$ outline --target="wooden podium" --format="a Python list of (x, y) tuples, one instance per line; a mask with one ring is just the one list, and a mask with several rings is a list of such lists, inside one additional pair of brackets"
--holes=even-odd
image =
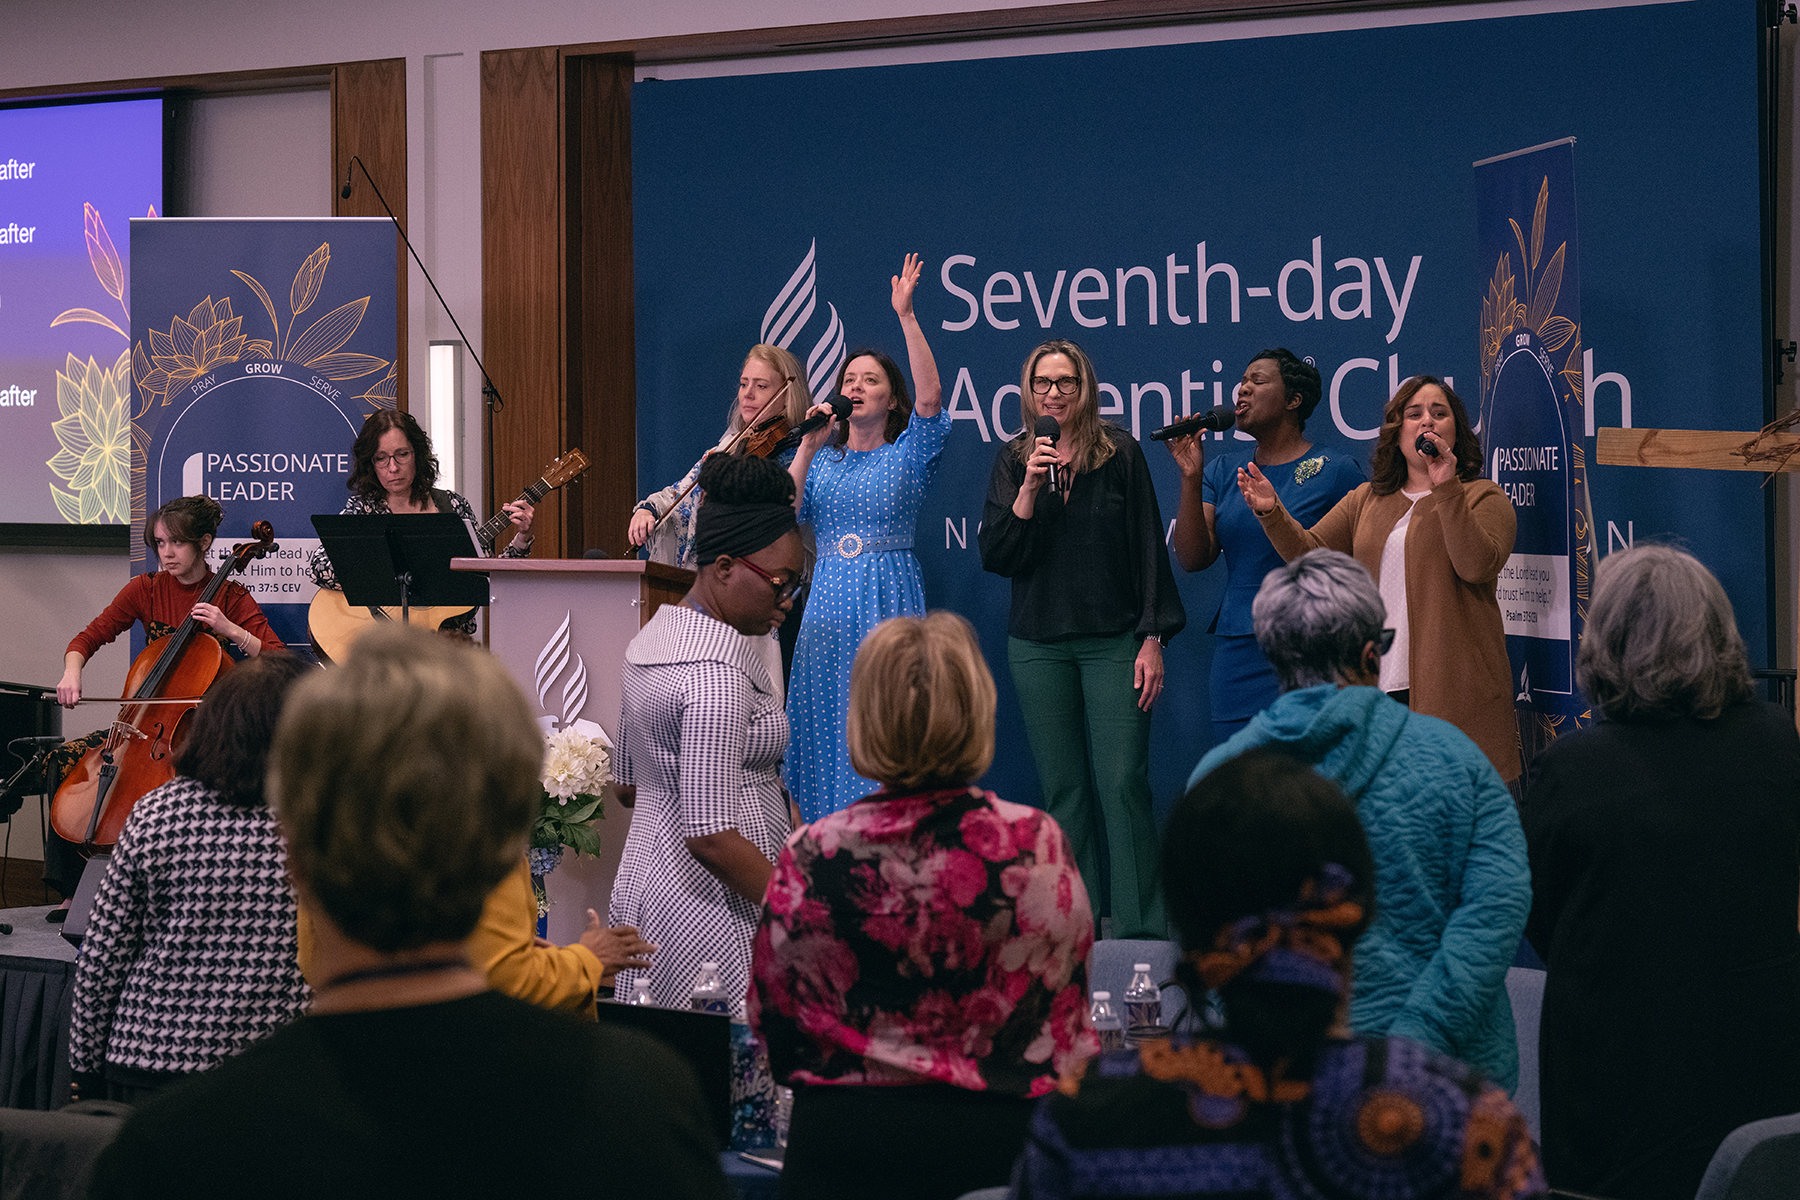
[[(692, 584), (694, 573), (659, 563), (632, 560), (452, 558), (451, 569), (487, 573), (490, 579), (489, 646), (511, 672), (538, 714), (566, 722), (582, 717), (599, 725), (617, 741), (620, 669), (628, 643), (659, 606), (678, 602)], [(587, 908), (593, 907), (605, 922), (612, 883), (621, 857), (631, 815), (609, 788), (602, 806), (606, 818), (595, 825), (605, 847), (599, 859), (579, 858), (570, 850), (548, 880), (550, 940), (560, 944), (576, 941), (584, 928)]]

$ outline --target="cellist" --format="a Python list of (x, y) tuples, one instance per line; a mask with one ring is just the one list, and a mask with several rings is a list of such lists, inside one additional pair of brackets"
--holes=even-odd
[[(171, 632), (190, 615), (241, 657), (253, 657), (265, 651), (284, 648), (255, 600), (239, 582), (230, 580), (210, 604), (195, 603), (213, 574), (205, 557), (224, 514), (220, 505), (208, 496), (196, 495), (170, 500), (146, 518), (143, 537), (146, 548), (155, 556), (159, 570), (136, 575), (89, 625), (71, 640), (65, 653), (65, 671), (57, 687), (57, 702), (71, 709), (82, 696), (82, 670), (93, 653), (141, 621), (150, 640)], [(73, 845), (52, 832), (45, 848), (45, 883), (70, 898), (83, 868), (83, 860)], [(67, 770), (94, 744), (98, 734), (62, 746), (53, 764)], [(69, 904), (67, 899), (48, 919), (58, 921)]]

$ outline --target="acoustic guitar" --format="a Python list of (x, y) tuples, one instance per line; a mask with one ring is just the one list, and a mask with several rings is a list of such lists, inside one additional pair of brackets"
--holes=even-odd
[[(329, 662), (341, 659), (355, 639), (378, 622), (402, 620), (400, 606), (362, 607), (350, 605), (341, 591), (320, 587), (309, 606), (308, 631), (314, 649), (321, 661)], [(536, 504), (547, 494), (582, 474), (591, 464), (581, 449), (572, 449), (547, 467), (540, 478), (523, 492), (518, 501)], [(410, 623), (436, 630), (473, 612), (472, 607), (414, 605), (410, 607)], [(511, 515), (502, 509), (478, 527), (478, 542), (490, 543), (511, 524)]]

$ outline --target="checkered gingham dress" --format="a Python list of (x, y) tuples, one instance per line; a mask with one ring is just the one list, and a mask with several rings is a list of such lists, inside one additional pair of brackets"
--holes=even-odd
[[(687, 850), (685, 840), (733, 828), (773, 862), (790, 830), (779, 774), (788, 741), (788, 720), (761, 659), (735, 629), (684, 605), (663, 605), (632, 641), (623, 665), (615, 773), (619, 782), (637, 786), (637, 798), (610, 906), (610, 923), (634, 925), (658, 949), (647, 973), (655, 1004), (684, 1008), (701, 962), (718, 961), (725, 990), (736, 1001), (748, 992), (751, 941), (761, 909), (731, 891)], [(616, 987), (621, 996), (633, 986), (637, 972), (621, 972)]]

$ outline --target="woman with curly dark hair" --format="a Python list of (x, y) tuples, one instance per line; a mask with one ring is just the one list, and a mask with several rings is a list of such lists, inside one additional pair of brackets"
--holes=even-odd
[[(352, 495), (341, 511), (345, 515), (429, 513), (450, 512), (480, 527), (469, 501), (456, 492), (435, 487), (440, 467), (427, 434), (413, 417), (404, 411), (381, 409), (368, 416), (352, 447), (352, 468), (346, 483)], [(535, 508), (522, 499), (503, 506), (518, 532), (500, 557), (528, 557), (533, 539), (531, 528)], [(319, 587), (342, 591), (329, 557), (322, 546), (312, 553), (308, 570)], [(476, 626), (472, 612), (443, 626), (452, 631), (472, 635)], [(493, 544), (484, 540), (480, 549), (492, 554)]]
[(1244, 499), (1285, 561), (1322, 546), (1354, 555), (1377, 581), (1396, 638), (1382, 661), (1379, 687), (1416, 711), (1451, 721), (1480, 747), (1510, 787), (1522, 774), (1505, 637), (1495, 587), (1514, 545), (1516, 513), (1504, 490), (1481, 476), (1482, 452), (1462, 401), (1445, 381), (1423, 374), (1407, 381), (1387, 403), (1372, 462), (1371, 481), (1356, 488), (1309, 529), (1294, 520), (1267, 476), (1252, 462), (1239, 470), (1237, 481)]
[(1264, 577), (1281, 562), (1235, 485), (1237, 469), (1254, 461), (1300, 521), (1310, 525), (1365, 479), (1360, 463), (1344, 453), (1321, 453), (1304, 435), (1305, 426), (1322, 397), (1319, 370), (1283, 347), (1259, 351), (1246, 367), (1233, 399), (1236, 431), (1255, 440), (1254, 449), (1231, 447), (1206, 460), (1204, 433), (1167, 439), (1167, 445), (1182, 475), (1181, 499), (1169, 546), (1176, 560), (1189, 572), (1205, 570), (1224, 554), (1228, 577), (1215, 621), (1210, 696), (1215, 745), (1229, 738), (1275, 700), (1280, 690), (1275, 672), (1257, 646), (1250, 610)]

